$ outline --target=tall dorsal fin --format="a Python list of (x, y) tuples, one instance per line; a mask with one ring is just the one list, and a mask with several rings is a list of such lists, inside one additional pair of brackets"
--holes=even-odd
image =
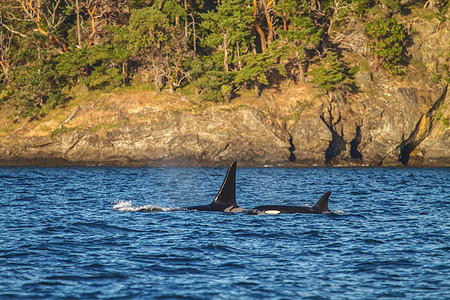
[(236, 171), (237, 161), (233, 161), (229, 167), (227, 173), (220, 189), (217, 195), (212, 203), (213, 204), (219, 205), (227, 207), (232, 206), (238, 206), (236, 203), (236, 195), (235, 191), (236, 187)]
[(312, 209), (314, 212), (315, 213), (320, 213), (329, 212), (328, 205), (328, 200), (331, 193), (330, 191), (325, 193), (313, 207)]

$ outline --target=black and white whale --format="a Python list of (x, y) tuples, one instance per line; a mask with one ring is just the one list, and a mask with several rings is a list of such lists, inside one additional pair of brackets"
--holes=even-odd
[(288, 214), (296, 213), (317, 214), (321, 214), (330, 213), (330, 210), (328, 208), (328, 200), (331, 192), (325, 193), (313, 207), (303, 206), (278, 205), (266, 205), (258, 206), (247, 212), (247, 213), (252, 215), (271, 214), (290, 213)]
[(237, 163), (235, 160), (229, 167), (221, 187), (213, 202), (207, 205), (193, 206), (181, 208), (186, 210), (207, 211), (238, 212), (245, 212), (252, 215), (290, 213), (321, 214), (330, 213), (328, 206), (328, 202), (331, 192), (325, 193), (313, 207), (303, 206), (277, 205), (264, 205), (255, 207), (251, 210), (247, 210), (239, 206), (236, 202), (236, 173)]
[(237, 206), (236, 199), (236, 170), (237, 164), (235, 160), (229, 167), (227, 173), (220, 189), (218, 193), (213, 202), (207, 205), (185, 207), (182, 209), (201, 211), (211, 211), (234, 212), (245, 212), (246, 210), (238, 205)]

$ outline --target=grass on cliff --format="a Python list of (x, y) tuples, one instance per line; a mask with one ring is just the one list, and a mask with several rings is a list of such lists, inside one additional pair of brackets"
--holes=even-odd
[[(171, 113), (176, 114), (187, 113), (199, 115), (208, 109), (230, 111), (246, 107), (258, 110), (286, 126), (286, 122), (294, 122), (299, 116), (299, 109), (303, 111), (312, 107), (312, 102), (318, 102), (318, 99), (310, 99), (314, 89), (310, 86), (305, 84), (300, 86), (285, 82), (282, 91), (274, 89), (268, 89), (259, 97), (254, 97), (252, 91), (244, 90), (228, 103), (205, 102), (197, 99), (192, 90), (177, 90), (175, 94), (171, 95), (166, 91), (162, 91), (159, 95), (147, 85), (137, 85), (99, 91), (90, 91), (80, 85), (74, 88), (69, 92), (69, 100), (53, 109), (47, 110), (45, 115), (38, 119), (23, 119), (16, 116), (13, 107), (3, 107), (0, 111), (0, 136), (17, 133), (25, 137), (55, 135), (66, 132), (86, 130), (99, 133), (106, 132), (112, 129), (132, 123), (149, 123), (155, 121), (164, 113)], [(304, 103), (309, 103), (305, 107)]]

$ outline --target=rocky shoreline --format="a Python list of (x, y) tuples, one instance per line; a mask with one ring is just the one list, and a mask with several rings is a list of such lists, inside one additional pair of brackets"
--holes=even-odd
[[(242, 104), (237, 98), (228, 105), (212, 105), (197, 110), (181, 95), (175, 100), (156, 100), (155, 94), (147, 94), (141, 102), (129, 95), (113, 96), (108, 99), (73, 105), (49, 120), (35, 121), (15, 130), (0, 132), (0, 166), (205, 166), (228, 165), (230, 161), (237, 160), (240, 166), (324, 167), (329, 166), (403, 166), (450, 167), (450, 93), (448, 85), (444, 80), (433, 80), (433, 72), (446, 63), (450, 34), (447, 21), (443, 23), (414, 19), (407, 25), (414, 34), (406, 55), (410, 60), (406, 74), (401, 78), (375, 71), (366, 52), (364, 30), (353, 30), (341, 44), (345, 46), (342, 59), (352, 62), (359, 68), (354, 81), (358, 93), (333, 93), (317, 97), (307, 83), (301, 86), (284, 82), (278, 90), (266, 90), (261, 97)], [(33, 125), (46, 128), (38, 133), (33, 132)], [(168, 107), (170, 101), (181, 103), (178, 107)]]
[(384, 97), (361, 98), (350, 101), (336, 98), (311, 104), (303, 111), (296, 121), (280, 125), (275, 116), (263, 111), (247, 107), (238, 107), (231, 110), (225, 110), (212, 107), (199, 114), (188, 112), (161, 112), (150, 121), (124, 124), (99, 132), (87, 129), (64, 132), (54, 135), (27, 137), (17, 133), (0, 138), (0, 166), (198, 166), (227, 165), (230, 161), (237, 160), (241, 166), (323, 167), (328, 166), (407, 166), (450, 167), (450, 128), (436, 116), (450, 115), (450, 97), (447, 86), (442, 86), (437, 92), (406, 88), (391, 89), (389, 104)]

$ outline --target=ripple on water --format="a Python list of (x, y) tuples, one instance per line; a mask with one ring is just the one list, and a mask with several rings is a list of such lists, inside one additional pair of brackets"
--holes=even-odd
[(4, 230), (0, 236), (0, 298), (43, 299), (110, 299), (114, 298), (135, 299), (173, 298), (218, 299), (248, 299), (263, 298), (286, 299), (309, 298), (313, 299), (406, 298), (445, 299), (450, 294), (448, 233), (450, 228), (449, 169), (330, 169), (238, 168), (236, 195), (241, 206), (249, 208), (264, 204), (312, 205), (324, 191), (332, 190), (329, 206), (334, 213), (323, 215), (292, 215), (258, 216), (209, 212), (179, 211), (180, 207), (211, 203), (223, 179), (225, 168), (15, 168), (0, 169), (1, 208), (0, 225)]

